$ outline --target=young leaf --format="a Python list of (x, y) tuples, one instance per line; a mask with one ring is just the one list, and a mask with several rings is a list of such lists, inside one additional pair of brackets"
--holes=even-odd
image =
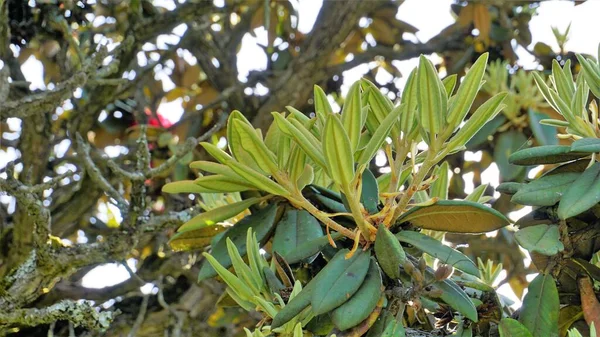
[(419, 116), (421, 125), (429, 134), (437, 134), (442, 126), (445, 111), (442, 111), (442, 98), (438, 83), (440, 81), (436, 71), (433, 65), (425, 56), (421, 55), (420, 57), (418, 71), (418, 83), (417, 87), (419, 110), (420, 112)]
[(430, 197), (436, 197), (442, 200), (448, 199), (449, 178), (448, 174), (449, 170), (449, 166), (446, 161), (434, 169), (433, 174), (437, 176), (437, 179), (431, 184), (430, 193)]
[(572, 102), (572, 99), (574, 92), (573, 78), (567, 78), (565, 73), (564, 73), (557, 60), (554, 59), (552, 63), (552, 71), (555, 87), (560, 97), (564, 99), (565, 103), (570, 106)]
[(211, 190), (221, 192), (237, 192), (256, 189), (256, 187), (251, 183), (243, 179), (220, 175), (211, 175), (207, 176), (203, 176), (198, 178), (193, 182), (197, 185), (208, 190)]
[(417, 232), (407, 231), (401, 231), (396, 234), (396, 238), (402, 242), (407, 243), (428, 254), (440, 260), (442, 263), (450, 265), (469, 274), (479, 277), (480, 273), (476, 265), (466, 256), (460, 252), (450, 247), (445, 245), (439, 241), (426, 235)]
[(515, 238), (521, 246), (531, 252), (536, 252), (548, 256), (554, 255), (563, 250), (564, 250), (564, 246), (560, 240), (559, 231), (558, 226), (542, 224), (539, 225), (522, 228), (515, 233)]
[(483, 196), (485, 192), (485, 191), (489, 185), (488, 184), (484, 184), (475, 188), (464, 200), (468, 201), (477, 202), (481, 202)]
[(414, 69), (410, 74), (407, 80), (402, 96), (401, 114), (400, 117), (401, 121), (400, 122), (401, 129), (406, 135), (411, 134), (414, 129), (416, 125), (415, 121), (416, 121), (418, 99), (417, 88), (418, 85), (417, 80), (417, 69)]
[(232, 159), (232, 157), (224, 151), (218, 148), (217, 146), (207, 142), (201, 142), (200, 145), (214, 158), (218, 161), (224, 165), (227, 161)]
[(350, 141), (352, 153), (356, 152), (360, 138), (361, 130), (363, 126), (362, 121), (362, 106), (360, 90), (360, 81), (356, 81), (350, 88), (343, 106), (341, 114), (341, 121)]
[(202, 213), (196, 216), (189, 221), (183, 224), (177, 231), (182, 232), (201, 228), (215, 224), (229, 219), (248, 209), (251, 206), (257, 203), (262, 199), (259, 198), (250, 198), (245, 200), (225, 205), (225, 206), (218, 207)]
[(166, 184), (162, 186), (162, 191), (166, 193), (213, 193), (217, 191), (199, 186), (191, 180), (184, 180), (180, 181), (172, 182)]
[(233, 120), (234, 133), (237, 133), (241, 141), (241, 146), (254, 160), (261, 169), (266, 172), (275, 173), (278, 171), (275, 154), (269, 150), (264, 143), (258, 136), (255, 129), (249, 125), (239, 120)]
[(333, 111), (327, 98), (327, 96), (323, 89), (316, 85), (314, 87), (315, 113), (323, 126), (329, 115), (333, 114)]
[(370, 108), (371, 113), (367, 115), (367, 126), (370, 132), (374, 133), (377, 128), (381, 126), (384, 120), (392, 110), (394, 106), (393, 105), (389, 98), (382, 94), (378, 87), (374, 84), (366, 79), (362, 79), (361, 82), (364, 90), (368, 91), (367, 102)]
[(600, 98), (600, 70), (595, 66), (593, 61), (587, 59), (580, 55), (576, 55), (581, 66), (583, 71), (582, 72), (587, 84), (592, 92), (596, 97)]
[(479, 89), (484, 75), (489, 54), (487, 53), (483, 53), (468, 71), (460, 85), (456, 95), (449, 107), (448, 119), (448, 123), (452, 128), (456, 128), (464, 119), (471, 107)]
[(429, 206), (417, 206), (412, 208), (398, 219), (395, 223), (409, 222), (421, 228), (441, 231), (471, 233), (480, 233), (492, 231), (508, 225), (509, 221), (499, 212), (489, 207), (473, 202), (461, 200), (441, 200), (434, 204)]
[(547, 275), (539, 274), (530, 284), (528, 288), (528, 292), (524, 299), (519, 317), (519, 321), (531, 332), (533, 337), (553, 337), (558, 336), (559, 297), (555, 282), (551, 275)]
[(207, 253), (202, 253), (208, 263), (205, 265), (210, 265), (215, 270), (215, 274), (218, 274), (232, 291), (241, 299), (244, 301), (248, 301), (250, 302), (253, 296), (250, 290), (243, 282), (219, 263), (212, 255)]
[(401, 107), (404, 105), (399, 105), (401, 106), (396, 107), (387, 115), (383, 121), (375, 131), (369, 140), (365, 148), (356, 162), (360, 165), (363, 165), (369, 163), (371, 159), (375, 156), (377, 152), (382, 146), (386, 138), (390, 135), (390, 131), (396, 124), (401, 113), (403, 108)]
[(600, 163), (597, 162), (581, 174), (569, 187), (561, 198), (557, 212), (560, 219), (566, 219), (575, 216), (584, 212), (600, 202)]
[(328, 171), (331, 178), (340, 186), (344, 188), (349, 187), (351, 182), (354, 177), (354, 164), (350, 140), (338, 118), (333, 115), (328, 117), (325, 127), (323, 143), (323, 151), (327, 165)]
[(305, 133), (299, 130), (289, 121), (277, 113), (273, 113), (274, 119), (279, 126), (282, 132), (294, 139), (295, 141), (315, 163), (324, 168), (326, 168), (325, 160), (322, 152), (319, 147), (318, 140), (316, 142), (309, 136), (310, 132), (309, 133), (307, 129)]
[(455, 149), (465, 145), (479, 130), (484, 125), (498, 113), (503, 107), (501, 104), (507, 95), (507, 93), (499, 93), (492, 97), (478, 108), (469, 119), (452, 138), (448, 146), (453, 149)]
[(447, 97), (451, 97), (456, 85), (457, 81), (457, 76), (456, 74), (452, 74), (452, 75), (445, 77), (442, 81), (443, 84), (445, 89), (446, 95)]
[(289, 195), (290, 192), (277, 183), (258, 172), (247, 166), (241, 163), (231, 160), (225, 163), (230, 167), (237, 173), (257, 188), (267, 192), (271, 194), (285, 196)]
[(229, 167), (225, 165), (214, 162), (206, 161), (194, 161), (189, 164), (190, 169), (196, 169), (215, 174), (218, 174), (239, 179), (243, 179)]

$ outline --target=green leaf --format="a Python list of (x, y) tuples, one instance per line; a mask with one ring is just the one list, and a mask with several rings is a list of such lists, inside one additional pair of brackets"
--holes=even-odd
[(324, 124), (327, 119), (329, 115), (333, 114), (333, 111), (330, 105), (325, 92), (319, 86), (315, 85), (314, 88), (315, 112), (319, 120)]
[(526, 185), (527, 184), (512, 182), (506, 182), (499, 184), (495, 190), (503, 194), (512, 195), (516, 194), (522, 187)]
[(236, 276), (240, 279), (244, 281), (246, 288), (249, 288), (251, 291), (253, 296), (259, 295), (263, 287), (262, 276), (254, 275), (252, 271), (248, 265), (246, 265), (238, 250), (235, 245), (231, 240), (232, 239), (226, 238), (226, 244), (227, 250), (231, 260)]
[(233, 120), (234, 133), (237, 133), (240, 140), (242, 148), (250, 155), (261, 169), (265, 172), (270, 172), (272, 175), (278, 171), (275, 154), (268, 149), (261, 138), (257, 134), (255, 129), (249, 125), (239, 120)]
[(452, 75), (446, 77), (442, 80), (445, 90), (447, 98), (451, 96), (455, 88), (457, 81), (457, 76), (456, 74), (452, 74)]
[(515, 238), (521, 246), (531, 252), (537, 252), (544, 255), (551, 256), (556, 254), (564, 249), (564, 246), (560, 240), (559, 230), (557, 225), (550, 225), (543, 224), (539, 225), (522, 228), (515, 233)]
[(349, 329), (357, 325), (366, 319), (374, 310), (381, 296), (382, 290), (382, 280), (379, 268), (374, 260), (371, 259), (366, 277), (360, 287), (349, 300), (333, 310), (331, 314), (331, 318), (335, 326), (342, 331)]
[(475, 188), (464, 200), (469, 201), (476, 202), (480, 203), (488, 186), (490, 186), (488, 184), (484, 184)]
[[(489, 54), (487, 53), (483, 53), (468, 71), (460, 85), (456, 95), (449, 107), (448, 119), (448, 124), (453, 128), (457, 128), (464, 119), (471, 107), (474, 101), (482, 81), (486, 66)], [(482, 122), (481, 126), (486, 122)], [(486, 121), (490, 119), (491, 118), (487, 118)]]
[(362, 152), (360, 156), (357, 161), (358, 165), (363, 165), (369, 163), (371, 159), (375, 156), (377, 152), (382, 146), (386, 138), (390, 136), (390, 131), (396, 124), (402, 110), (402, 105), (397, 107), (396, 107), (387, 115), (383, 121), (375, 131), (369, 140), (365, 148)]
[(207, 142), (201, 142), (200, 145), (214, 158), (218, 161), (224, 165), (227, 161), (232, 159), (232, 157), (224, 151), (218, 148), (217, 146)]
[(407, 80), (404, 90), (402, 94), (402, 109), (400, 117), (400, 121), (401, 129), (406, 135), (411, 134), (416, 126), (416, 120), (418, 99), (417, 88), (418, 85), (417, 80), (417, 69), (414, 69), (410, 74)]
[(200, 249), (209, 245), (214, 236), (226, 230), (226, 227), (219, 225), (206, 225), (195, 229), (177, 233), (171, 237), (168, 243), (172, 250), (177, 251), (184, 251)]
[(219, 192), (212, 189), (205, 188), (197, 185), (191, 180), (184, 180), (180, 181), (172, 182), (166, 184), (162, 186), (162, 191), (166, 193), (210, 193)]
[(580, 64), (583, 67), (582, 72), (587, 84), (592, 92), (596, 97), (600, 98), (600, 73), (595, 66), (593, 61), (587, 59), (580, 55), (576, 55)]
[(474, 322), (478, 322), (478, 315), (477, 310), (471, 299), (467, 295), (461, 287), (449, 279), (435, 282), (432, 284), (443, 292), (439, 298), (463, 315)]
[[(245, 255), (247, 250), (246, 241), (247, 232), (249, 228), (253, 229), (258, 240), (262, 242), (266, 239), (271, 232), (274, 226), (278, 208), (276, 204), (271, 204), (266, 207), (244, 218), (226, 231), (214, 245), (211, 251), (211, 255), (225, 268), (229, 268), (232, 264), (229, 256), (227, 250), (226, 242), (227, 238), (231, 239), (239, 251), (241, 255)], [(215, 276), (216, 272), (210, 264), (204, 263), (199, 271), (198, 280), (199, 281)]]
[(387, 228), (384, 224), (379, 224), (374, 247), (374, 248), (377, 259), (384, 272), (390, 277), (394, 279), (400, 279), (400, 267), (406, 260), (406, 255), (398, 240)]
[(205, 189), (220, 192), (237, 192), (256, 189), (255, 185), (245, 180), (222, 175), (210, 175), (208, 176), (202, 176), (193, 181), (195, 184)]
[(204, 171), (209, 173), (218, 174), (230, 177), (244, 180), (229, 167), (225, 165), (214, 162), (206, 161), (194, 161), (189, 164), (190, 169), (196, 169)]
[(251, 206), (257, 203), (262, 199), (259, 198), (250, 198), (245, 200), (225, 205), (225, 206), (218, 207), (202, 213), (196, 216), (189, 221), (183, 224), (177, 231), (182, 232), (210, 226), (229, 219), (237, 215), (246, 210)]
[(528, 292), (524, 299), (519, 317), (519, 321), (531, 332), (533, 337), (553, 337), (558, 336), (559, 300), (558, 291), (554, 279), (549, 275), (539, 274), (530, 284), (528, 288)]
[(598, 138), (583, 138), (573, 142), (571, 145), (571, 151), (585, 153), (596, 153), (600, 152), (600, 139)]
[(484, 125), (465, 145), (469, 149), (474, 149), (480, 145), (488, 142), (488, 137), (495, 135), (497, 129), (504, 125), (507, 120), (503, 114), (499, 114)]
[(570, 172), (541, 177), (521, 187), (513, 196), (510, 200), (514, 203), (533, 206), (551, 206), (557, 203), (565, 192), (579, 176), (580, 173)]
[(574, 92), (573, 78), (567, 78), (566, 75), (555, 58), (552, 63), (552, 71), (555, 87), (560, 97), (564, 99), (565, 103), (570, 106), (572, 101), (571, 102)]
[(248, 141), (242, 138), (234, 122), (237, 121), (252, 128), (248, 120), (239, 111), (235, 110), (229, 115), (227, 126), (227, 144), (231, 153), (235, 159), (241, 162), (255, 170), (259, 171), (262, 174), (269, 172), (267, 168), (262, 166), (244, 147), (244, 142)]
[(363, 282), (369, 268), (369, 254), (358, 249), (351, 258), (347, 259), (343, 256), (349, 251), (345, 250), (340, 250), (335, 256), (342, 255), (342, 258), (333, 258), (319, 274), (323, 273), (319, 278), (316, 288), (313, 293), (311, 298), (312, 310), (316, 315), (331, 311), (347, 301), (359, 288)]
[(420, 57), (418, 71), (418, 83), (417, 90), (420, 115), (419, 116), (421, 125), (429, 134), (437, 134), (442, 126), (445, 111), (442, 111), (442, 99), (440, 89), (438, 82), (440, 81), (436, 71), (433, 65), (425, 56), (421, 55)]
[(560, 219), (566, 219), (581, 214), (600, 202), (600, 163), (596, 162), (579, 176), (566, 191), (560, 200), (557, 212)]
[[(326, 236), (322, 236), (312, 240), (299, 243), (296, 247), (285, 254), (281, 254), (288, 264), (294, 264), (310, 258), (314, 256), (322, 250), (329, 245), (329, 238)], [(345, 238), (340, 233), (332, 232), (331, 237), (334, 241)]]
[(360, 88), (360, 81), (356, 81), (350, 88), (344, 103), (341, 114), (341, 121), (350, 141), (352, 154), (356, 151), (360, 139), (361, 131), (363, 126), (362, 122), (361, 113), (362, 106)]
[(489, 207), (474, 202), (461, 200), (441, 200), (434, 204), (429, 206), (417, 206), (412, 208), (401, 216), (395, 223), (409, 222), (416, 226), (426, 229), (451, 232), (466, 233), (480, 233), (492, 231), (508, 225), (509, 221), (499, 212)]
[(540, 124), (541, 119), (546, 119), (550, 117), (546, 114), (529, 109), (528, 111), (529, 121), (529, 125), (539, 145), (557, 145), (558, 141), (556, 128), (549, 126)]
[(445, 245), (441, 242), (426, 235), (417, 232), (407, 231), (401, 231), (396, 234), (396, 238), (402, 242), (410, 244), (420, 250), (440, 260), (442, 263), (451, 265), (456, 268), (479, 278), (480, 274), (478, 267), (466, 256), (460, 252), (450, 247)]
[(431, 184), (430, 191), (430, 197), (436, 197), (442, 200), (448, 199), (449, 178), (448, 174), (449, 170), (449, 166), (447, 162), (444, 162), (433, 170), (433, 174), (438, 178)]
[(326, 168), (325, 161), (319, 143), (309, 131), (304, 129), (302, 131), (296, 128), (296, 126), (276, 112), (272, 112), (274, 119), (283, 133), (291, 137), (315, 163), (324, 168)]
[[(384, 120), (390, 113), (394, 107), (393, 103), (391, 101), (387, 96), (383, 95), (377, 86), (371, 82), (362, 78), (361, 83), (365, 92), (368, 92), (368, 96), (366, 97), (371, 113), (368, 114), (366, 122), (368, 130), (372, 133), (374, 133), (376, 129), (382, 125)], [(399, 132), (398, 125), (392, 125), (392, 137), (398, 136)]]
[(533, 337), (526, 327), (517, 321), (511, 318), (503, 318), (498, 326), (500, 337)]
[(277, 183), (260, 173), (261, 172), (256, 171), (242, 163), (233, 160), (229, 160), (226, 164), (255, 187), (271, 194), (285, 196), (289, 195), (290, 192)]
[(510, 155), (509, 159), (509, 163), (517, 165), (526, 166), (533, 165), (552, 164), (570, 161), (590, 155), (588, 153), (572, 152), (570, 146), (564, 145), (548, 145), (546, 146), (541, 146), (520, 150)]
[(527, 147), (527, 139), (523, 133), (516, 130), (511, 130), (501, 134), (498, 138), (494, 152), (494, 161), (497, 165), (500, 172), (500, 176), (502, 180), (507, 181), (513, 180), (520, 176), (524, 171), (524, 167), (521, 167), (510, 164), (508, 159), (511, 154), (523, 147)]
[(323, 143), (323, 151), (327, 165), (328, 171), (330, 176), (336, 184), (343, 188), (348, 188), (354, 176), (354, 164), (350, 140), (338, 118), (333, 115), (328, 117), (325, 127)]
[(215, 271), (215, 275), (219, 275), (227, 285), (235, 294), (239, 298), (243, 301), (250, 301), (253, 297), (250, 289), (238, 278), (225, 267), (220, 264), (218, 260), (214, 258), (211, 254), (203, 253), (202, 255), (204, 256), (207, 262), (205, 265), (211, 266)]
[(301, 245), (312, 240), (324, 236), (323, 230), (316, 218), (306, 211), (304, 210), (288, 209), (284, 214), (282, 218), (277, 225), (274, 237), (272, 243), (272, 251), (277, 252), (284, 257), (296, 249)]
[(498, 93), (480, 106), (452, 138), (448, 146), (452, 149), (456, 149), (465, 145), (488, 121), (496, 116), (496, 115), (503, 107), (502, 103), (508, 93)]
[(369, 169), (365, 169), (362, 174), (362, 185), (361, 196), (360, 201), (367, 211), (371, 214), (375, 214), (379, 211), (378, 207), (379, 203), (379, 191), (377, 181), (374, 175)]

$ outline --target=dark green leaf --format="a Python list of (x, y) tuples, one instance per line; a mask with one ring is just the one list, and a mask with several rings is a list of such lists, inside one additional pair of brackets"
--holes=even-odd
[[(351, 258), (347, 259), (344, 256), (349, 252), (346, 250), (341, 250), (336, 255), (319, 274), (319, 279), (311, 298), (312, 309), (316, 316), (336, 308), (348, 300), (359, 288), (363, 282), (369, 268), (369, 254), (358, 249)], [(340, 254), (343, 258), (339, 258)]]
[(379, 193), (377, 181), (374, 175), (369, 169), (364, 169), (362, 176), (362, 183), (361, 202), (365, 208), (370, 214), (374, 214), (379, 211), (378, 207), (379, 201)]
[[(225, 268), (231, 267), (232, 263), (227, 250), (227, 246), (226, 242), (228, 237), (233, 242), (238, 249), (240, 255), (244, 256), (247, 251), (246, 242), (247, 230), (252, 227), (259, 242), (263, 242), (271, 232), (274, 226), (275, 221), (278, 208), (276, 204), (271, 204), (257, 212), (247, 216), (225, 232), (212, 248), (211, 255)], [(205, 262), (200, 269), (198, 277), (199, 281), (216, 276), (216, 272), (212, 266)]]
[(525, 184), (521, 183), (509, 182), (505, 182), (500, 184), (496, 187), (496, 191), (497, 191), (504, 194), (511, 195), (512, 195), (518, 192)]
[(539, 112), (529, 109), (528, 113), (529, 117), (529, 125), (539, 145), (557, 145), (558, 141), (556, 128), (546, 125), (539, 124), (540, 120), (550, 118), (547, 114)]
[(324, 234), (318, 220), (305, 210), (288, 209), (284, 214), (282, 218), (278, 223), (275, 232), (272, 243), (272, 250), (285, 257), (291, 252), (298, 248), (300, 245), (323, 236)]
[(509, 318), (503, 318), (500, 323), (498, 327), (500, 335), (500, 337), (532, 337), (531, 333), (527, 329), (527, 328), (516, 320)]
[(600, 139), (598, 138), (584, 138), (574, 141), (571, 145), (571, 151), (577, 152), (588, 153), (595, 153), (600, 152)]
[(551, 256), (556, 254), (564, 249), (564, 246), (560, 240), (559, 230), (557, 225), (550, 225), (542, 224), (540, 225), (532, 226), (521, 229), (515, 233), (515, 238), (521, 246), (531, 252), (537, 252), (544, 255)]
[(500, 172), (500, 176), (503, 181), (510, 181), (520, 176), (524, 171), (523, 167), (516, 166), (509, 163), (509, 156), (516, 151), (527, 146), (527, 139), (523, 133), (515, 130), (513, 130), (503, 133), (499, 136), (494, 149), (494, 161), (498, 166)]
[(472, 149), (488, 141), (488, 137), (493, 136), (498, 128), (504, 124), (507, 120), (503, 114), (499, 114), (484, 125), (466, 144), (467, 149)]
[(375, 253), (380, 266), (388, 276), (394, 279), (400, 279), (400, 266), (406, 261), (406, 255), (397, 238), (387, 229), (385, 225), (379, 224), (374, 247)]
[(561, 198), (557, 212), (560, 219), (566, 219), (577, 215), (589, 209), (600, 202), (600, 163), (597, 162), (585, 171), (574, 181)]
[(539, 274), (530, 284), (528, 288), (528, 292), (524, 299), (519, 317), (519, 321), (531, 332), (533, 337), (553, 337), (558, 336), (559, 297), (554, 279), (549, 275)]
[[(293, 264), (309, 258), (313, 256), (329, 245), (329, 238), (326, 236), (321, 236), (321, 237), (304, 242), (300, 243), (292, 250), (282, 255), (288, 264)], [(334, 241), (335, 241), (344, 237), (340, 234), (335, 232), (330, 235)]]
[(475, 263), (462, 253), (450, 247), (445, 245), (441, 242), (426, 235), (417, 232), (407, 231), (401, 231), (396, 234), (396, 238), (402, 242), (407, 243), (432, 256), (440, 260), (441, 263), (452, 265), (452, 266), (469, 274), (479, 277), (480, 273)]
[(531, 182), (523, 186), (515, 193), (511, 199), (511, 201), (518, 204), (536, 206), (551, 206), (557, 203), (565, 192), (580, 175), (580, 173), (570, 172), (568, 173), (561, 173), (542, 177)]
[(588, 153), (574, 152), (571, 151), (571, 147), (567, 145), (550, 145), (546, 146), (542, 146), (525, 149), (516, 152), (509, 156), (509, 162), (512, 164), (525, 166), (534, 165), (551, 164), (565, 162), (581, 158), (589, 155)]

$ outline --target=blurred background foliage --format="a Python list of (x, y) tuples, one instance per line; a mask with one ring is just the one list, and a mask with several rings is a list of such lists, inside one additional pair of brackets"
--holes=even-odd
[[(447, 8), (456, 21), (425, 42), (417, 39), (418, 28), (398, 18), (405, 1), (326, 1), (314, 4), (316, 16), (313, 28), (300, 30), (300, 7), (310, 2), (258, 0), (181, 1), (115, 0), (0, 0), (0, 102), (24, 103), (30, 95), (46, 94), (52, 90), (63, 93), (37, 114), (14, 114), (0, 103), (0, 169), (5, 176), (8, 161), (14, 161), (18, 180), (34, 185), (71, 170), (76, 174), (43, 193), (43, 204), (52, 212), (51, 233), (65, 243), (91, 244), (102, 241), (120, 228), (123, 220), (118, 208), (85, 172), (74, 143), (77, 132), (95, 148), (94, 156), (106, 155), (123, 167), (134, 167), (137, 142), (145, 124), (152, 167), (158, 167), (181, 149), (188, 137), (199, 137), (220, 124), (232, 109), (240, 110), (257, 127), (265, 129), (271, 122), (271, 111), (281, 111), (289, 104), (308, 114), (313, 110), (313, 83), (322, 86), (333, 106), (341, 107), (347, 87), (345, 79), (361, 76), (379, 85), (390, 100), (398, 99), (408, 74), (400, 70), (413, 67), (418, 54), (429, 54), (442, 74), (460, 76), (484, 52), (491, 53), (485, 85), (473, 108), (500, 91), (509, 91), (508, 107), (469, 142), (466, 153), (459, 153), (448, 158), (451, 174), (449, 199), (465, 197), (473, 188), (490, 181), (486, 195), (495, 195), (490, 202), (501, 213), (522, 216), (532, 209), (510, 204), (510, 198), (494, 192), (494, 186), (503, 181), (526, 181), (546, 171), (551, 167), (518, 167), (508, 163), (508, 154), (529, 146), (557, 144), (556, 129), (537, 124), (540, 119), (559, 117), (537, 90), (530, 73), (518, 64), (518, 52), (533, 56), (538, 69), (548, 71), (555, 59), (563, 66), (569, 59), (573, 75), (580, 71), (575, 54), (567, 49), (570, 31), (553, 30), (558, 49), (542, 42), (534, 43), (529, 25), (541, 3), (534, 1), (456, 1)], [(106, 308), (122, 311), (104, 337), (128, 335), (143, 307), (146, 319), (137, 329), (137, 336), (243, 336), (241, 327), (253, 325), (258, 319), (226, 304), (215, 306), (223, 287), (215, 282), (195, 283), (199, 255), (171, 251), (166, 242), (180, 223), (171, 216), (199, 203), (193, 196), (165, 195), (159, 190), (165, 182), (195, 177), (186, 164), (207, 157), (199, 146), (170, 169), (145, 182), (145, 202), (153, 216), (164, 221), (144, 232), (137, 244), (124, 254), (79, 268), (24, 305), (47, 306), (63, 299), (89, 299)], [(502, 263), (503, 272), (495, 284), (508, 296), (519, 300), (536, 270), (528, 256), (515, 242), (510, 227), (489, 235), (446, 234), (446, 240), (471, 256)], [(17, 229), (28, 220), (12, 197), (0, 194), (0, 276), (4, 277), (15, 265), (14, 256), (21, 237)], [(131, 197), (133, 184), (106, 167), (100, 167), (103, 175), (126, 199)], [(95, 69), (86, 72), (87, 82), (75, 81), (99, 46), (106, 46), (108, 54)], [(0, 321), (0, 331), (18, 336), (45, 335), (50, 326), (4, 328)], [(371, 163), (374, 172), (384, 173), (387, 167), (384, 154)], [(51, 326), (56, 335), (66, 336), (70, 328), (64, 321)], [(219, 128), (209, 139), (223, 147), (225, 129)], [(206, 208), (213, 208), (224, 201), (202, 198)], [(523, 225), (537, 220), (530, 213), (519, 220)], [(77, 336), (99, 334), (76, 328)], [(423, 5), (422, 16), (427, 16), (427, 6)]]

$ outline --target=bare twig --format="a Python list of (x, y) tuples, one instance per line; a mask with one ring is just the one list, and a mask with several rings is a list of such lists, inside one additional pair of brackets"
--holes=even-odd
[(134, 324), (134, 325), (128, 335), (128, 337), (135, 337), (145, 318), (146, 313), (148, 305), (149, 295), (145, 295), (143, 298), (138, 315)]

